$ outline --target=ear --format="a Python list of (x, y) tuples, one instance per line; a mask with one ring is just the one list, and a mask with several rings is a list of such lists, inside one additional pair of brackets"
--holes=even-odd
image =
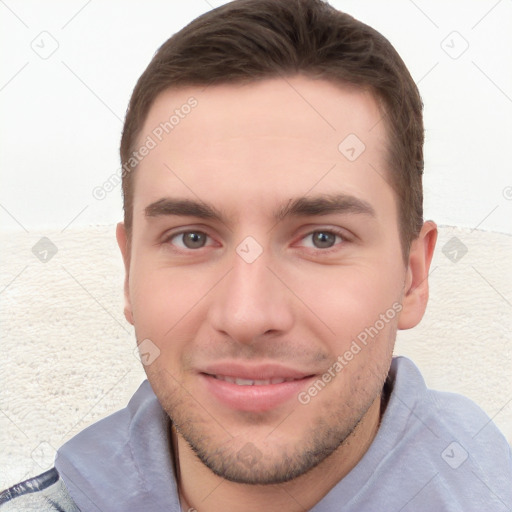
[(118, 245), (122, 255), (125, 269), (124, 294), (125, 301), (124, 312), (125, 317), (128, 322), (133, 325), (133, 315), (129, 291), (129, 280), (130, 258), (130, 245), (124, 224), (121, 222), (117, 224), (116, 231), (116, 237)]
[(435, 223), (431, 221), (427, 221), (423, 225), (419, 235), (411, 244), (404, 286), (404, 292), (402, 304), (403, 308), (400, 314), (398, 325), (398, 329), (408, 329), (417, 325), (421, 320), (425, 312), (429, 296), (428, 277), (429, 270), (432, 259), (437, 238), (437, 227)]

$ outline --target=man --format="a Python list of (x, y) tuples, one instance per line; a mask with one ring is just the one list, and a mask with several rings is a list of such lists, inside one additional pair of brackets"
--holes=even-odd
[(318, 0), (238, 0), (201, 16), (163, 44), (137, 83), (127, 112), (121, 145), (125, 221), (117, 226), (117, 237), (126, 268), (125, 315), (134, 328), (147, 378), (125, 409), (89, 427), (59, 449), (55, 469), (3, 492), (0, 510), (133, 511), (181, 510), (214, 511), (449, 511), (512, 510), (512, 456), (506, 440), (479, 407), (461, 396), (429, 391), (411, 360), (391, 357), (397, 329), (410, 329), (421, 321), (428, 299), (428, 273), (437, 235), (436, 225), (422, 216), (423, 127), (421, 99), (411, 76), (390, 43), (374, 30)]

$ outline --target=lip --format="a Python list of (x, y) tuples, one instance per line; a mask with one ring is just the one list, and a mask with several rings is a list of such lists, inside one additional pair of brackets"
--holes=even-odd
[[(297, 395), (304, 389), (315, 376), (304, 372), (280, 365), (270, 364), (253, 366), (227, 363), (222, 363), (206, 367), (204, 370), (200, 371), (199, 376), (208, 394), (225, 407), (233, 410), (251, 412), (263, 412), (271, 410), (297, 399)], [(283, 382), (271, 384), (263, 384), (241, 385), (217, 378), (217, 376), (256, 381), (278, 379), (289, 379)]]
[(254, 380), (267, 380), (275, 378), (294, 379), (301, 379), (313, 375), (310, 373), (273, 363), (253, 365), (227, 362), (222, 362), (200, 368), (200, 373), (212, 375), (220, 375), (234, 378), (238, 378)]

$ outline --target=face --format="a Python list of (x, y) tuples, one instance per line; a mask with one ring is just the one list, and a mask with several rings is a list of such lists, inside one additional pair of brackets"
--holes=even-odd
[[(135, 176), (133, 226), (130, 251), (124, 248), (123, 226), (117, 232), (127, 265), (126, 312), (135, 327), (137, 340), (148, 352), (145, 370), (154, 391), (180, 433), (205, 465), (227, 480), (249, 483), (278, 483), (303, 474), (338, 449), (379, 398), (390, 364), (395, 335), (405, 311), (404, 297), (408, 283), (408, 272), (400, 249), (396, 198), (386, 179), (386, 132), (376, 100), (366, 92), (300, 76), (248, 84), (172, 90), (161, 94), (152, 106), (138, 141), (141, 146), (151, 139), (155, 142), (139, 164)], [(178, 110), (171, 129), (163, 124)]]

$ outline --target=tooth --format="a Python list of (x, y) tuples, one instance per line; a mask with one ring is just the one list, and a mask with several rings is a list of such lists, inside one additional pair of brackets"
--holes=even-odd
[(297, 379), (291, 378), (278, 378), (253, 380), (251, 379), (237, 378), (229, 376), (219, 375), (214, 375), (214, 378), (225, 381), (229, 383), (235, 384), (243, 386), (257, 385), (261, 386), (262, 385), (279, 384), (285, 382), (289, 382)]
[(237, 378), (236, 377), (235, 382), (237, 385), (254, 385), (255, 381), (253, 380), (248, 379)]

